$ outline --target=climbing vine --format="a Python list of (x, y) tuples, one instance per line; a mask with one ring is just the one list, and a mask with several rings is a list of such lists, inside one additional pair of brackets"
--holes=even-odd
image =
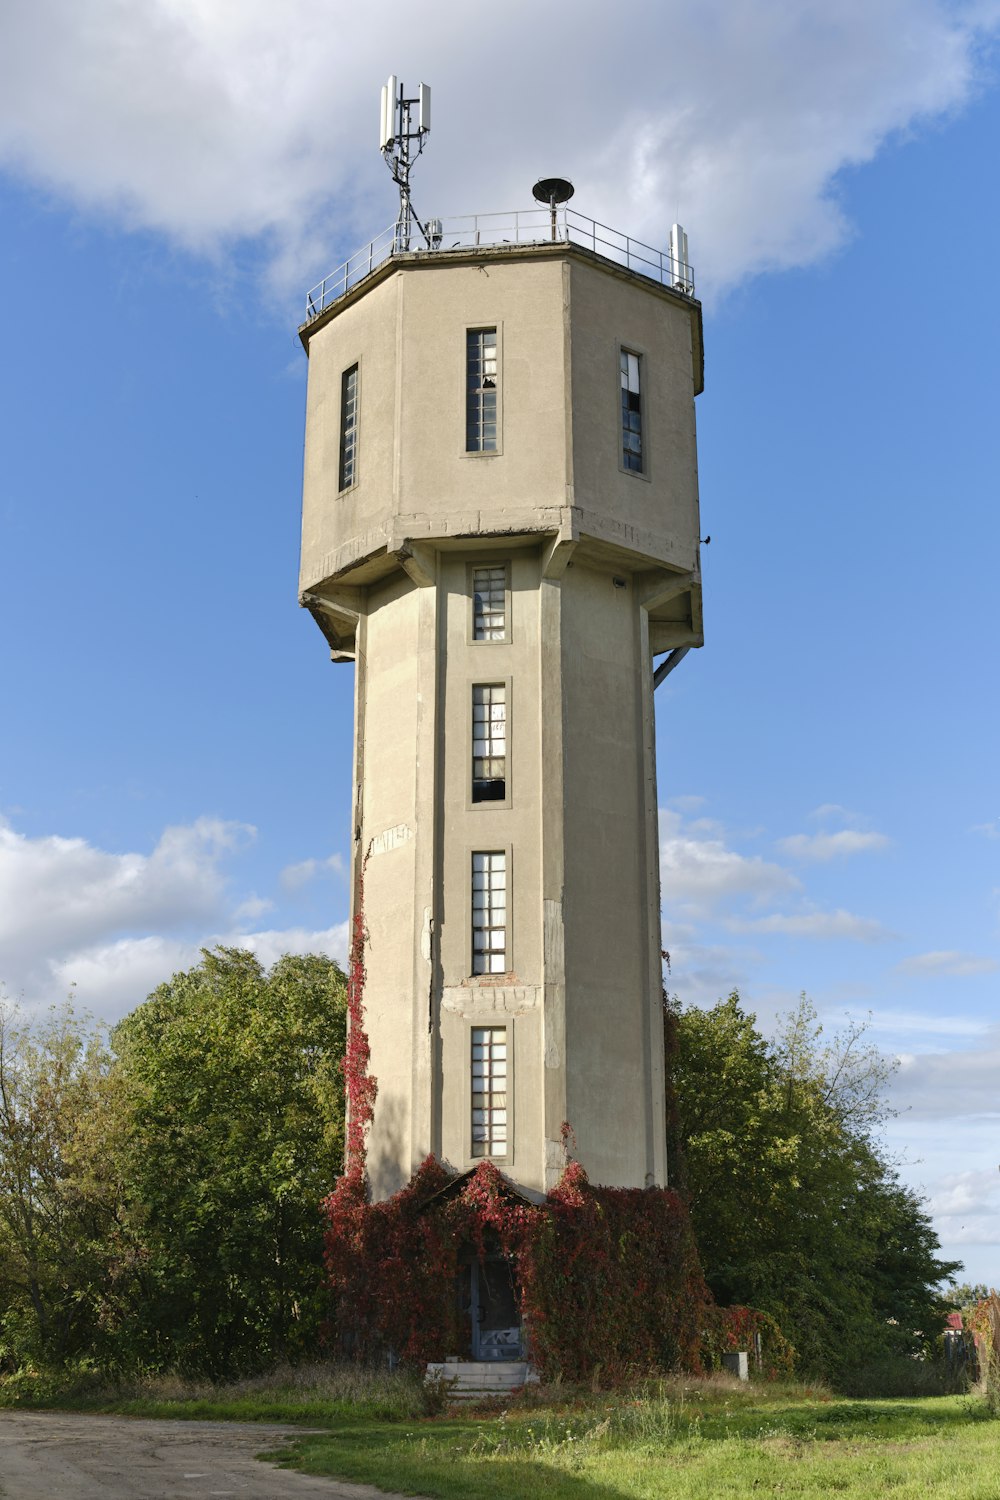
[(406, 1363), (418, 1364), (468, 1352), (471, 1337), (470, 1308), (461, 1296), (461, 1270), (473, 1260), (500, 1257), (510, 1265), (527, 1334), (529, 1356), (545, 1378), (582, 1379), (599, 1365), (609, 1381), (639, 1369), (700, 1368), (701, 1337), (710, 1303), (683, 1203), (670, 1189), (610, 1189), (591, 1185), (581, 1164), (570, 1161), (559, 1184), (537, 1205), (524, 1200), (490, 1161), (458, 1177), (430, 1156), (403, 1190), (384, 1202), (368, 1204), (361, 1193), (342, 1184), (327, 1201), (326, 1265), (335, 1308), (336, 1336), (345, 1352), (367, 1360), (392, 1352)]
[(352, 1192), (364, 1188), (366, 1173), (366, 1145), (368, 1132), (372, 1123), (378, 1082), (370, 1073), (370, 1046), (364, 1022), (364, 994), (366, 978), (365, 952), (367, 933), (364, 911), (364, 886), (370, 846), (362, 861), (357, 878), (349, 955), (347, 1001), (348, 1024), (345, 1056), (342, 1065), (345, 1082), (347, 1122), (345, 1160), (345, 1176)]
[(711, 1307), (706, 1310), (701, 1346), (705, 1365), (711, 1369), (722, 1369), (722, 1354), (746, 1350), (750, 1357), (750, 1367), (771, 1380), (790, 1374), (795, 1364), (795, 1350), (773, 1318), (762, 1311), (742, 1306)]
[[(333, 1336), (343, 1351), (362, 1361), (393, 1355), (412, 1366), (468, 1352), (471, 1341), (470, 1279), (461, 1274), (472, 1262), (501, 1259), (509, 1267), (527, 1337), (528, 1355), (543, 1377), (580, 1380), (600, 1369), (604, 1380), (613, 1381), (638, 1372), (718, 1366), (726, 1350), (756, 1346), (764, 1351), (763, 1367), (772, 1376), (790, 1368), (795, 1354), (770, 1317), (746, 1308), (716, 1309), (703, 1277), (685, 1203), (671, 1188), (626, 1189), (594, 1186), (573, 1156), (576, 1141), (568, 1122), (561, 1129), (566, 1166), (561, 1179), (540, 1204), (527, 1201), (489, 1160), (458, 1176), (430, 1155), (403, 1189), (384, 1202), (369, 1203), (365, 1153), (377, 1094), (364, 1013), (366, 928), (363, 902), (368, 852), (358, 874), (350, 943), (347, 1000), (348, 1034), (343, 1066), (347, 1106), (345, 1172), (323, 1205), (326, 1217), (325, 1262), (334, 1307)], [(669, 1072), (676, 1040), (676, 1013), (664, 990), (665, 1056)]]

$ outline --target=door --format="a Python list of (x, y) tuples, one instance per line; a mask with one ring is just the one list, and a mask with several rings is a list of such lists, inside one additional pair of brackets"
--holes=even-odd
[(473, 1357), (478, 1360), (521, 1360), (522, 1356), (521, 1325), (510, 1267), (502, 1258), (487, 1258), (484, 1262), (474, 1261), (472, 1267), (472, 1307)]

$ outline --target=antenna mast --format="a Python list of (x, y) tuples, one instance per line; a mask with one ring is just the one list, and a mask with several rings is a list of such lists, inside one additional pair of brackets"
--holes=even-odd
[(399, 215), (397, 220), (395, 250), (408, 251), (414, 221), (429, 247), (431, 242), (427, 231), (412, 208), (409, 177), (412, 167), (424, 148), (425, 139), (430, 129), (430, 87), (421, 83), (415, 96), (407, 98), (404, 84), (391, 74), (381, 94), (380, 150), (400, 193)]

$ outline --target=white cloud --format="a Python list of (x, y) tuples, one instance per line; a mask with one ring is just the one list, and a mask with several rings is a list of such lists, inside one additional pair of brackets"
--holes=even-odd
[(732, 931), (761, 934), (776, 934), (814, 939), (833, 940), (845, 939), (867, 943), (879, 942), (892, 936), (877, 920), (861, 917), (842, 909), (831, 912), (813, 911), (796, 914), (777, 914), (751, 919), (731, 918), (725, 923)]
[[(956, 1248), (956, 1254), (964, 1257), (966, 1246), (994, 1246), (993, 1265), (996, 1266), (996, 1251), (1000, 1246), (1000, 1172), (994, 1170), (966, 1170), (939, 1178), (932, 1184), (928, 1205), (941, 1238)], [(995, 1269), (990, 1276), (991, 1282), (996, 1280)]]
[(152, 991), (175, 973), (194, 966), (200, 959), (200, 943), (188, 940), (152, 935), (138, 938), (123, 938), (113, 942), (83, 948), (49, 964), (44, 1000), (57, 999), (74, 988), (75, 996), (85, 1008), (94, 1012), (103, 1020), (112, 1023), (143, 1002)]
[(292, 891), (297, 890), (321, 874), (332, 873), (346, 878), (346, 864), (340, 852), (336, 852), (324, 860), (310, 858), (285, 867), (280, 874), (280, 882), (285, 889)]
[(159, 985), (176, 973), (199, 964), (202, 949), (219, 945), (251, 950), (267, 968), (285, 953), (323, 953), (346, 964), (348, 922), (344, 922), (320, 931), (301, 927), (253, 932), (225, 931), (210, 933), (196, 940), (151, 935), (83, 948), (50, 965), (50, 992), (45, 999), (58, 998), (72, 990), (81, 1005), (109, 1023), (117, 1020), (141, 1003)]
[(834, 820), (853, 825), (861, 821), (858, 815), (849, 809), (837, 803), (824, 803), (813, 809), (808, 815), (811, 820), (822, 822)]
[[(151, 854), (108, 852), (80, 839), (55, 836), (28, 838), (0, 822), (0, 977), (12, 998), (22, 998), (28, 1010), (60, 1000), (73, 986), (79, 1003), (111, 1022), (142, 1001), (152, 989), (175, 972), (198, 963), (201, 948), (218, 944), (250, 948), (268, 965), (284, 952), (323, 952), (345, 960), (347, 923), (321, 929), (292, 926), (247, 932), (244, 928), (274, 906), (269, 899), (249, 894), (241, 900), (231, 895), (227, 861), (245, 851), (255, 832), (247, 825), (203, 817), (191, 825), (167, 828)], [(321, 869), (343, 869), (339, 855), (317, 863)]]
[(349, 924), (345, 921), (325, 929), (318, 930), (299, 927), (264, 931), (218, 938), (224, 945), (244, 948), (254, 953), (265, 967), (271, 966), (284, 953), (320, 953), (336, 959), (342, 966), (346, 966)]
[(964, 1216), (980, 1213), (992, 1198), (1000, 1209), (1000, 1171), (962, 1171), (935, 1183), (929, 1202), (930, 1209), (935, 1215), (948, 1216)]
[(667, 809), (660, 809), (660, 860), (664, 905), (669, 916), (702, 917), (738, 898), (758, 903), (798, 887), (798, 882), (789, 872), (756, 856), (745, 856), (729, 848), (721, 836), (699, 837), (699, 832), (710, 831), (714, 834), (718, 826), (699, 819), (696, 824), (685, 825), (679, 815)]
[(679, 995), (684, 1004), (710, 1007), (733, 991), (745, 987), (748, 971), (759, 964), (759, 955), (742, 950), (735, 950), (720, 944), (698, 943), (690, 932), (670, 924), (664, 924), (663, 945), (670, 955), (670, 970), (665, 979), (667, 990)]
[(668, 807), (683, 814), (688, 814), (698, 811), (708, 800), (702, 795), (684, 795), (669, 799)]
[(938, 950), (912, 956), (901, 961), (896, 967), (901, 973), (923, 977), (966, 977), (984, 974), (1000, 969), (1000, 961), (990, 957), (980, 956), (952, 950)]
[(81, 945), (151, 927), (172, 928), (194, 919), (210, 924), (225, 912), (225, 880), (220, 861), (253, 839), (256, 830), (247, 825), (203, 817), (190, 825), (167, 828), (151, 854), (106, 852), (81, 839), (52, 836), (31, 839), (14, 831), (8, 824), (0, 824), (0, 973), (12, 984), (40, 952), (56, 958)]
[(907, 1111), (914, 1119), (939, 1119), (973, 1116), (1000, 1118), (1000, 1092), (997, 1081), (1000, 1076), (1000, 1027), (992, 1026), (985, 1031), (980, 1041), (969, 1049), (917, 1054), (905, 1053), (900, 1057), (900, 1067), (891, 1084), (892, 1104), (898, 1109)]
[(990, 839), (1000, 839), (1000, 817), (990, 822), (974, 825), (971, 831), (979, 833)]
[(241, 922), (255, 920), (266, 912), (274, 908), (274, 902), (268, 898), (263, 898), (252, 894), (242, 900), (234, 910), (233, 915), (234, 919)]
[(805, 861), (824, 862), (860, 853), (882, 850), (888, 846), (889, 840), (885, 835), (875, 832), (864, 832), (853, 829), (846, 829), (831, 833), (818, 833), (814, 835), (798, 834), (787, 837), (778, 841), (778, 849), (791, 857)]
[[(534, 174), (557, 170), (574, 178), (579, 210), (660, 244), (676, 212), (687, 225), (702, 287), (718, 287), (760, 270), (807, 264), (837, 248), (851, 232), (837, 200), (836, 174), (871, 159), (896, 134), (963, 106), (976, 86), (979, 44), (1000, 22), (995, 0), (971, 8), (936, 0), (765, 0), (638, 0), (626, 25), (610, 26), (601, 0), (578, 0), (573, 10), (518, 0), (491, 9), (445, 0), (421, 9), (388, 0), (375, 12), (312, 0), (97, 0), (37, 0), (4, 8), (0, 44), (0, 155), (28, 177), (80, 202), (209, 254), (240, 237), (264, 236), (279, 277), (313, 281), (354, 244), (336, 240), (334, 226), (358, 241), (391, 220), (394, 192), (374, 150), (377, 91), (391, 66), (412, 86), (422, 77), (435, 87), (434, 133), (416, 179), (418, 208), (445, 215), (526, 205)], [(492, 83), (483, 95), (484, 60)]]
[(971, 1037), (983, 1035), (988, 1030), (989, 1022), (978, 1018), (953, 1014), (944, 1015), (880, 1009), (869, 1013), (865, 1017), (870, 1031), (895, 1037), (910, 1036), (940, 1036)]

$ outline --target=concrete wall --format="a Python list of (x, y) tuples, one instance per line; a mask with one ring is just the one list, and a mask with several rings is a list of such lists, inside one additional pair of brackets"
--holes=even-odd
[[(439, 536), (492, 526), (508, 530), (537, 525), (543, 511), (554, 528), (567, 501), (566, 350), (562, 261), (493, 262), (484, 270), (474, 265), (408, 266), (379, 284), (311, 338), (304, 495), (301, 588), (309, 588), (393, 536)], [(486, 326), (499, 330), (500, 450), (495, 454), (465, 452), (466, 329)], [(361, 385), (357, 484), (338, 496), (341, 373), (358, 361)]]
[[(633, 1187), (665, 1180), (659, 961), (659, 899), (650, 625), (644, 604), (685, 570), (697, 573), (698, 510), (693, 405), (698, 365), (692, 308), (654, 287), (555, 246), (549, 252), (403, 261), (353, 293), (311, 336), (301, 578), (329, 606), (358, 616), (354, 881), (364, 865), (364, 911), (370, 935), (366, 1008), (378, 1094), (368, 1162), (376, 1197), (398, 1189), (430, 1150), (461, 1170), (471, 1164), (470, 1032), (476, 1024), (507, 1026), (512, 1062), (512, 1141), (501, 1166), (528, 1192), (543, 1193), (563, 1167), (560, 1124), (572, 1124), (581, 1159), (594, 1180)], [(509, 851), (509, 972), (489, 977), (471, 975), (471, 854), (492, 848)], [(502, 438), (497, 455), (465, 454), (465, 329), (479, 325), (499, 329)], [(471, 689), (476, 681), (508, 684), (508, 795), (504, 804), (471, 802)], [(622, 345), (643, 355), (647, 473), (621, 471), (618, 351)], [(510, 566), (510, 637), (502, 643), (471, 640), (470, 567), (490, 560)], [(358, 480), (338, 495), (340, 374), (356, 361), (361, 371)], [(678, 594), (663, 616), (681, 640), (694, 605)]]
[(364, 673), (357, 706), (357, 737), (363, 782), (361, 793), (355, 788), (355, 809), (361, 807), (361, 835), (356, 846), (356, 862), (368, 855), (364, 871), (364, 914), (370, 941), (367, 957), (372, 977), (365, 991), (366, 1025), (372, 1049), (372, 1070), (378, 1080), (375, 1122), (370, 1147), (372, 1181), (392, 1191), (398, 1184), (401, 1163), (408, 1163), (412, 1154), (413, 1112), (411, 1041), (414, 1004), (413, 961), (421, 937), (416, 912), (418, 838), (431, 838), (418, 802), (416, 749), (423, 711), (418, 688), (420, 654), (412, 649), (419, 625), (419, 592), (403, 575), (371, 590), (359, 650), (372, 669)]
[[(404, 537), (432, 538), (480, 533), (573, 529), (684, 570), (697, 564), (698, 519), (693, 397), (700, 364), (693, 342), (699, 325), (689, 306), (641, 277), (614, 275), (561, 245), (512, 255), (485, 250), (474, 264), (418, 256), (392, 266), (311, 335), (300, 587), (308, 590)], [(465, 332), (481, 325), (498, 328), (500, 448), (496, 454), (465, 453)], [(618, 348), (622, 344), (644, 356), (646, 474), (638, 476), (620, 471)], [(357, 482), (338, 495), (341, 375), (356, 362), (360, 373)]]
[[(592, 264), (573, 261), (570, 265), (572, 419), (574, 504), (581, 510), (580, 525), (583, 532), (618, 536), (623, 544), (688, 569), (696, 566), (699, 525), (694, 407), (696, 363), (692, 345), (693, 321), (653, 296), (639, 280), (615, 280)], [(619, 355), (622, 346), (642, 357), (643, 463), (642, 475), (621, 469)]]
[(635, 590), (614, 573), (577, 564), (568, 569), (561, 586), (565, 813), (564, 829), (567, 1116), (576, 1134), (581, 1159), (594, 1181), (637, 1187), (664, 1180), (662, 1050), (660, 1023), (659, 896), (656, 861), (655, 771), (646, 742), (652, 690)]

